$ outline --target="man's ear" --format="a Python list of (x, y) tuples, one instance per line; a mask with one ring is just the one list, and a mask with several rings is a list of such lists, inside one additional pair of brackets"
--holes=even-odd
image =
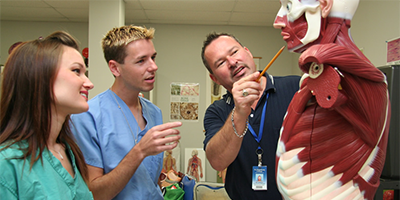
[(252, 59), (253, 57), (253, 56), (249, 49), (246, 47), (243, 48), (251, 55)]
[(332, 8), (333, 2), (333, 0), (319, 0), (320, 4), (321, 12), (321, 16), (324, 18), (326, 18), (329, 14)]
[(118, 63), (114, 60), (110, 60), (108, 64), (110, 70), (115, 77), (116, 77), (120, 76), (120, 72), (119, 63)]
[(213, 81), (219, 85), (221, 85), (217, 79), (213, 74), (209, 74), (209, 75), (212, 80)]

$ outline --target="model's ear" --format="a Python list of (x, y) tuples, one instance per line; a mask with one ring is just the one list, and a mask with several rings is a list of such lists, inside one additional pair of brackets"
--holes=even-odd
[(120, 74), (119, 63), (118, 63), (114, 60), (110, 60), (108, 64), (110, 70), (115, 77), (118, 77)]
[(326, 18), (329, 14), (331, 10), (333, 4), (333, 0), (319, 0), (320, 4), (321, 12), (321, 16), (324, 18)]

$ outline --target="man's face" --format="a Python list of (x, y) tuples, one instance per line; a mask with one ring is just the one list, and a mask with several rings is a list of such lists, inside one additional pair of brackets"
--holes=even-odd
[(232, 89), (233, 83), (246, 76), (256, 71), (256, 66), (254, 62), (253, 57), (249, 50), (246, 48), (241, 46), (234, 38), (227, 36), (220, 36), (220, 37), (211, 42), (205, 49), (204, 55), (213, 73), (214, 74), (210, 74), (211, 79), (218, 84), (224, 86), (229, 92)]
[(287, 43), (289, 51), (302, 52), (308, 47), (305, 45), (312, 43), (318, 39), (320, 35), (321, 25), (321, 14), (319, 0), (281, 0), (281, 7), (277, 15), (273, 26), (278, 29), (282, 29), (281, 36), (282, 34), (283, 38)]
[(126, 87), (134, 90), (147, 92), (153, 89), (155, 80), (155, 75), (158, 68), (155, 62), (155, 60), (157, 53), (154, 47), (152, 40), (142, 39), (131, 42), (127, 45), (126, 49), (127, 55), (124, 60), (124, 64), (117, 64), (119, 68), (120, 76), (124, 83)]

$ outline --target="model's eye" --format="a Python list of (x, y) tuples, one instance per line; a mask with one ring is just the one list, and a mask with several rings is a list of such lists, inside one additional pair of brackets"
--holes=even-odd
[(289, 1), (286, 6), (286, 8), (288, 11), (289, 13), (291, 10), (292, 6), (292, 2)]

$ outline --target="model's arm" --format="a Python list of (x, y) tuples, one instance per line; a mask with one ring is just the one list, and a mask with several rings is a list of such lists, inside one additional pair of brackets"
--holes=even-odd
[(191, 157), (188, 161), (188, 165), (187, 172), (185, 173), (189, 174), (189, 169), (190, 171), (192, 163), (192, 159)]
[(182, 122), (172, 122), (153, 127), (147, 132), (138, 144), (133, 147), (130, 151), (112, 171), (104, 175), (104, 170), (98, 167), (88, 166), (89, 174), (89, 188), (92, 192), (95, 199), (111, 199), (117, 195), (123, 189), (134, 174), (145, 157), (158, 154), (164, 151), (174, 149), (177, 145), (180, 138), (178, 129), (171, 129), (181, 126)]
[(200, 171), (200, 178), (203, 178), (203, 173), (202, 170), (203, 172), (202, 167), (202, 163), (200, 157), (198, 160)]
[(176, 159), (174, 158), (172, 158), (172, 169), (176, 172), (177, 172), (176, 167)]
[[(228, 167), (234, 160), (236, 158), (241, 146), (243, 138), (239, 138), (234, 132), (231, 118), (232, 112), (226, 120), (225, 123), (219, 131), (211, 138), (206, 147), (206, 155), (212, 167), (217, 171), (221, 171)], [(259, 82), (255, 82), (260, 72), (256, 72), (234, 83), (231, 93), (232, 93), (235, 104), (235, 111), (233, 115), (233, 120), (237, 134), (242, 135), (246, 127), (248, 117), (251, 112), (251, 106), (258, 101), (262, 88)], [(245, 97), (241, 94), (244, 88), (248, 91), (249, 95)]]
[(167, 171), (167, 167), (168, 169), (167, 164), (167, 158), (163, 158), (163, 170)]

